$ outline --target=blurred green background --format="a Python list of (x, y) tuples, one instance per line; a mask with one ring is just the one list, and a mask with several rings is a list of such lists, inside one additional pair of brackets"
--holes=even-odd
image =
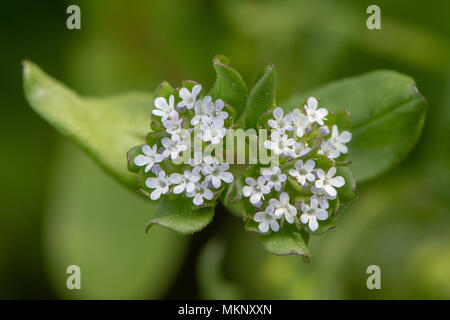
[[(450, 298), (450, 59), (450, 2), (437, 0), (419, 1), (404, 0), (388, 1), (318, 1), (280, 0), (268, 1), (230, 0), (102, 1), (18, 1), (4, 3), (0, 11), (1, 57), (1, 85), (0, 168), (0, 298), (98, 298), (243, 298), (288, 299), (344, 298), (373, 299)], [(82, 94), (95, 95), (113, 94), (130, 90), (151, 91), (164, 79), (176, 86), (184, 79), (195, 79), (208, 87), (212, 85), (215, 75), (211, 65), (213, 56), (219, 53), (225, 54), (250, 85), (263, 64), (275, 63), (278, 71), (278, 101), (328, 81), (377, 69), (393, 69), (414, 77), (421, 92), (429, 101), (429, 111), (423, 135), (415, 149), (399, 167), (374, 180), (358, 186), (359, 198), (342, 216), (335, 230), (311, 239), (312, 262), (305, 265), (299, 257), (280, 257), (267, 254), (254, 235), (244, 232), (240, 221), (219, 206), (213, 222), (205, 231), (185, 238), (162, 228), (155, 228), (146, 236), (144, 230), (151, 204), (123, 188), (33, 112), (23, 97), (21, 81), (21, 60), (26, 58), (37, 63), (45, 70)], [(66, 289), (66, 267), (72, 264), (80, 265), (82, 273), (82, 290)], [(382, 29), (371, 31), (366, 28), (366, 7), (371, 4), (380, 5)], [(66, 29), (66, 7), (77, 3), (81, 9), (81, 30)], [(373, 264), (381, 266), (381, 290), (368, 290), (366, 268)]]

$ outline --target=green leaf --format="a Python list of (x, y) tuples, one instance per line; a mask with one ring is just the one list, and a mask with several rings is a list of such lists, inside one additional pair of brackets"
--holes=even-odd
[(190, 234), (201, 230), (207, 226), (212, 221), (214, 214), (214, 207), (212, 206), (203, 207), (193, 210), (192, 199), (185, 198), (183, 199), (180, 198), (175, 201), (171, 200), (163, 199), (158, 200), (158, 204), (156, 208), (156, 214), (149, 222), (146, 229), (147, 232), (150, 227), (156, 224), (166, 227), (182, 234)]
[(278, 232), (272, 232), (267, 235), (261, 235), (260, 239), (264, 247), (271, 253), (277, 255), (286, 255), (295, 254), (300, 255), (304, 257), (305, 261), (309, 261), (309, 251), (307, 245), (308, 237), (309, 236), (302, 231), (298, 230), (296, 226), (285, 223), (283, 227), (282, 226)]
[[(175, 279), (184, 257), (189, 239), (159, 227), (146, 236), (143, 227), (148, 219), (154, 214), (156, 205), (145, 199), (128, 192), (100, 169), (94, 162), (65, 139), (63, 144), (59, 144), (53, 162), (49, 198), (44, 223), (44, 244), (47, 270), (52, 288), (59, 298), (92, 299), (162, 299)], [(81, 290), (68, 290), (66, 284), (67, 279), (66, 268), (70, 265), (78, 265), (81, 270)]]
[(257, 80), (249, 95), (245, 111), (245, 120), (246, 128), (256, 128), (258, 118), (266, 111), (275, 107), (276, 103), (276, 76), (275, 67), (273, 64), (265, 67), (260, 73), (257, 78)]
[[(314, 96), (320, 99), (320, 105), (325, 107), (337, 114), (341, 114), (345, 110), (350, 113), (352, 125), (351, 130), (353, 137), (349, 145), (349, 158), (352, 162), (350, 168), (358, 181), (367, 180), (385, 172), (398, 164), (405, 158), (415, 145), (421, 133), (426, 113), (426, 102), (417, 89), (414, 81), (411, 77), (392, 71), (381, 70), (372, 72), (355, 77), (335, 81), (301, 95), (297, 95), (285, 104), (287, 111), (297, 107), (310, 96)], [(337, 117), (338, 121), (343, 117)]]
[(246, 84), (240, 74), (235, 70), (229, 66), (229, 61), (225, 56), (219, 55), (214, 58), (214, 68), (217, 75), (216, 80), (210, 92), (213, 99), (221, 99), (235, 109), (238, 119), (244, 111), (246, 102), (247, 101), (248, 91)]
[(37, 66), (30, 62), (24, 62), (24, 89), (26, 98), (34, 110), (60, 132), (65, 135), (86, 152), (102, 167), (119, 181), (136, 190), (138, 185), (138, 175), (127, 170), (127, 152), (131, 147), (145, 143), (145, 136), (149, 129), (149, 123), (153, 101), (153, 95), (145, 93), (132, 93), (103, 98), (96, 98), (82, 97), (47, 75)]

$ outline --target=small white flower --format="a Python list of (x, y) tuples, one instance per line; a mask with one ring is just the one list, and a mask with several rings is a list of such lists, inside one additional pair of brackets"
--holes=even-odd
[(282, 183), (286, 181), (287, 177), (286, 174), (281, 173), (281, 169), (279, 167), (275, 166), (271, 168), (261, 168), (261, 174), (263, 175), (267, 182), (267, 187), (272, 188), (274, 188), (277, 192), (281, 191)]
[(327, 194), (323, 189), (319, 189), (312, 185), (311, 190), (313, 194), (310, 199), (313, 200), (314, 198), (317, 202), (318, 200), (319, 206), (323, 209), (328, 209), (329, 207), (329, 205), (328, 200), (332, 200), (336, 199), (336, 196), (333, 197)]
[(258, 228), (262, 233), (265, 233), (269, 231), (269, 226), (276, 233), (279, 229), (279, 225), (277, 221), (277, 218), (274, 213), (274, 207), (270, 206), (266, 207), (265, 211), (261, 212), (257, 212), (254, 217), (254, 221), (258, 222), (259, 223)]
[(300, 217), (301, 222), (304, 224), (308, 223), (308, 225), (311, 231), (316, 231), (318, 228), (318, 224), (317, 220), (326, 220), (328, 217), (328, 213), (327, 211), (323, 209), (318, 207), (318, 202), (314, 199), (310, 199), (310, 204), (309, 206), (303, 203), (302, 202), (301, 209), (303, 213)]
[(327, 140), (329, 141), (324, 142), (323, 140), (321, 143), (321, 148), (319, 149), (318, 154), (321, 154), (331, 159), (334, 159), (339, 157), (340, 156), (340, 152), (336, 149), (335, 148), (331, 141)]
[(294, 109), (292, 112), (292, 120), (294, 133), (295, 133), (297, 137), (302, 137), (305, 133), (307, 128), (310, 123), (309, 117), (304, 115), (305, 114), (301, 113), (299, 109)]
[(194, 108), (194, 116), (191, 120), (191, 125), (195, 126), (195, 125), (199, 123), (203, 123), (209, 120), (208, 110), (214, 106), (214, 102), (213, 104), (212, 99), (210, 96), (205, 96), (203, 99), (196, 102)]
[(204, 199), (208, 200), (212, 200), (214, 195), (212, 191), (208, 189), (208, 184), (205, 180), (201, 183), (196, 182), (194, 190), (192, 192), (186, 193), (186, 197), (193, 198), (193, 202), (196, 206), (200, 206), (204, 203)]
[(294, 177), (295, 177), (299, 184), (300, 184), (305, 187), (307, 181), (313, 182), (315, 179), (315, 177), (313, 173), (313, 170), (315, 166), (315, 162), (312, 160), (307, 160), (304, 164), (302, 160), (298, 160), (294, 165), (295, 169), (291, 169), (289, 170), (289, 174)]
[(327, 109), (323, 108), (317, 109), (318, 103), (317, 99), (313, 97), (309, 97), (307, 101), (307, 105), (304, 106), (306, 111), (306, 114), (309, 118), (309, 120), (312, 124), (312, 122), (316, 122), (320, 125), (324, 125), (324, 120), (326, 120), (325, 116), (326, 117), (328, 113)]
[(301, 141), (295, 143), (290, 151), (290, 156), (294, 157), (295, 158), (299, 158), (304, 156), (310, 152), (312, 150), (308, 145)]
[(155, 108), (152, 112), (155, 115), (161, 117), (163, 121), (169, 118), (169, 117), (173, 117), (177, 112), (174, 108), (174, 97), (172, 94), (169, 98), (169, 103), (165, 98), (161, 97), (157, 97), (154, 102)]
[(185, 191), (188, 193), (194, 191), (195, 187), (195, 183), (199, 181), (201, 178), (201, 176), (198, 169), (194, 168), (192, 171), (188, 170), (184, 171), (183, 175), (182, 175), (178, 173), (171, 174), (169, 179), (172, 185), (176, 185), (173, 190), (174, 194), (179, 194)]
[(268, 194), (270, 192), (270, 188), (266, 185), (265, 184), (266, 180), (264, 177), (261, 176), (256, 180), (250, 177), (246, 177), (245, 181), (247, 185), (243, 187), (242, 192), (245, 197), (250, 197), (250, 202), (254, 205), (256, 205), (263, 197), (264, 199), (264, 194)]
[(162, 121), (163, 125), (166, 129), (166, 132), (170, 134), (179, 134), (182, 128), (182, 119), (179, 119), (179, 116), (177, 112), (166, 119)]
[(228, 114), (226, 111), (222, 111), (224, 104), (223, 100), (219, 99), (218, 99), (213, 103), (209, 104), (208, 107), (207, 111), (208, 115), (212, 118), (217, 118), (223, 120), (227, 119), (228, 118)]
[(134, 158), (134, 163), (138, 166), (146, 166), (144, 170), (146, 173), (151, 170), (153, 166), (157, 163), (161, 162), (164, 158), (162, 155), (157, 153), (157, 146), (156, 144), (151, 148), (147, 145), (143, 145), (142, 147), (142, 151), (145, 155), (139, 155)]
[(218, 118), (213, 118), (215, 119), (210, 119), (204, 123), (203, 123), (201, 127), (203, 131), (202, 134), (202, 140), (205, 142), (209, 142), (212, 144), (219, 144), (225, 136), (226, 134), (226, 128), (222, 127), (224, 126), (224, 122), (223, 120)]
[(230, 172), (226, 172), (229, 168), (229, 164), (226, 163), (220, 164), (215, 163), (210, 165), (205, 165), (203, 168), (203, 173), (205, 176), (205, 181), (211, 181), (212, 185), (217, 189), (221, 186), (221, 181), (224, 181), (226, 183), (230, 183), (232, 182), (234, 178), (232, 174)]
[(291, 131), (293, 129), (292, 124), (292, 115), (288, 113), (284, 116), (283, 108), (278, 107), (274, 109), (273, 114), (275, 120), (272, 119), (268, 120), (268, 125), (272, 128), (280, 132), (280, 134), (284, 134), (286, 130), (287, 131)]
[(182, 108), (186, 107), (187, 109), (191, 109), (193, 108), (196, 101), (197, 97), (201, 90), (201, 85), (199, 84), (200, 85), (196, 85), (192, 88), (192, 92), (191, 92), (186, 88), (181, 88), (179, 92), (179, 97), (183, 100), (177, 104), (177, 108)]
[(264, 141), (264, 147), (267, 149), (271, 150), (277, 155), (290, 155), (291, 151), (291, 147), (295, 144), (295, 140), (291, 138), (288, 138), (287, 134), (282, 135), (277, 131), (273, 131), (271, 134), (271, 140), (268, 140)]
[(316, 170), (317, 179), (315, 183), (316, 188), (323, 189), (329, 196), (334, 197), (338, 194), (334, 187), (340, 188), (341, 187), (345, 184), (345, 181), (343, 177), (339, 176), (333, 177), (336, 173), (336, 167), (331, 167), (327, 173), (326, 173), (321, 169)]
[(181, 152), (187, 150), (187, 146), (176, 133), (170, 137), (172, 138), (165, 137), (161, 139), (161, 142), (165, 149), (162, 154), (164, 158), (168, 158), (170, 156), (172, 160), (175, 160), (179, 156)]
[(345, 154), (349, 151), (346, 145), (345, 147), (345, 143), (347, 143), (351, 140), (352, 136), (352, 134), (348, 131), (343, 131), (340, 135), (339, 133), (337, 125), (333, 125), (332, 127), (331, 138), (327, 141), (330, 141), (334, 148), (341, 153)]
[(289, 203), (289, 196), (286, 192), (282, 192), (279, 199), (270, 199), (269, 202), (270, 206), (274, 207), (275, 209), (275, 216), (279, 218), (280, 217), (284, 216), (287, 222), (291, 224), (294, 222), (294, 218), (297, 214), (297, 210), (294, 206)]
[(152, 189), (156, 189), (150, 195), (151, 200), (156, 200), (160, 198), (161, 194), (166, 194), (169, 190), (170, 182), (168, 178), (163, 170), (161, 170), (156, 178), (154, 177), (150, 177), (146, 179), (145, 184), (148, 188)]

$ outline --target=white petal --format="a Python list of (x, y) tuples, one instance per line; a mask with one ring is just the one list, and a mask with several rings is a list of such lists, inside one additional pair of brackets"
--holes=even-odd
[(289, 203), (289, 197), (288, 193), (284, 192), (282, 194), (281, 192), (280, 199), (281, 203), (285, 204), (288, 203)]
[(318, 103), (317, 99), (313, 97), (309, 97), (307, 101), (307, 104), (309, 108), (316, 109), (318, 104)]
[(289, 169), (289, 174), (294, 177), (295, 177), (299, 175), (299, 171), (294, 169)]
[(323, 187), (327, 194), (333, 197), (336, 196), (337, 193), (335, 189), (330, 185), (324, 185), (324, 187)]
[(214, 188), (218, 189), (221, 185), (221, 181), (220, 178), (216, 177), (212, 177), (212, 183), (214, 187)]
[(339, 137), (340, 142), (345, 143), (349, 142), (351, 140), (352, 136), (352, 134), (348, 131), (344, 131), (344, 133), (343, 131)]
[(273, 117), (274, 115), (275, 119), (280, 120), (283, 116), (283, 111), (280, 107), (276, 107), (278, 108), (275, 108), (273, 112)]
[(315, 162), (313, 160), (310, 160), (306, 161), (306, 162), (304, 166), (305, 170), (310, 171), (315, 167)]
[(273, 149), (273, 145), (272, 141), (268, 140), (265, 140), (263, 144), (264, 148), (271, 150)]
[(195, 189), (195, 184), (193, 183), (190, 183), (186, 184), (186, 192), (189, 193), (193, 192)]
[(292, 224), (294, 221), (294, 217), (292, 215), (288, 214), (286, 214), (285, 217), (286, 221), (290, 224)]
[(338, 130), (337, 125), (334, 124), (332, 127), (331, 137), (333, 138), (337, 138), (339, 135), (339, 134)]
[(161, 140), (161, 142), (164, 147), (164, 148), (168, 148), (171, 144), (171, 139), (167, 138), (168, 137), (163, 137)]
[[(323, 118), (328, 115), (328, 113), (327, 109), (323, 108), (321, 108), (317, 110), (317, 115), (321, 118)], [(323, 123), (320, 124), (323, 125)]]
[(317, 219), (322, 220), (326, 220), (328, 217), (328, 212), (326, 210), (322, 209), (317, 209), (316, 211), (316, 215)]
[(257, 212), (254, 217), (254, 221), (259, 222), (263, 221), (265, 216), (265, 213), (263, 212)]
[(143, 145), (142, 148), (143, 153), (147, 155), (152, 155), (153, 153), (151, 148), (149, 148), (151, 147), (147, 145)]
[(262, 233), (266, 233), (269, 229), (269, 222), (265, 220), (263, 221), (259, 224), (258, 228)]
[(311, 196), (310, 203), (310, 208), (313, 209), (317, 208), (318, 206), (318, 202), (316, 198), (312, 198)]
[(309, 222), (309, 224), (308, 224), (311, 231), (316, 231), (318, 228), (318, 223), (316, 218), (314, 217), (310, 217)]
[[(175, 194), (179, 194), (183, 192), (185, 189), (185, 184), (181, 184), (176, 186), (175, 186), (173, 190), (173, 191)], [(189, 192), (188, 190), (187, 192)]]
[(169, 180), (172, 184), (180, 184), (183, 180), (183, 176), (181, 174), (177, 173), (174, 173), (170, 175)]
[(337, 176), (331, 179), (330, 180), (330, 184), (335, 187), (342, 187), (345, 183), (345, 182), (344, 178), (340, 176)]
[(253, 193), (250, 198), (250, 202), (253, 204), (254, 204), (258, 203), (261, 199), (261, 194), (259, 193)]
[(246, 197), (250, 197), (251, 193), (252, 195), (253, 189), (253, 188), (249, 186), (244, 186), (242, 190), (243, 195)]
[(197, 96), (201, 90), (201, 85), (199, 84), (197, 85), (195, 85), (192, 89), (192, 94), (195, 96)]
[(197, 194), (197, 196), (196, 194), (193, 200), (193, 203), (197, 206), (201, 205), (202, 203), (203, 205), (203, 199), (201, 195)]
[(191, 94), (188, 89), (183, 87), (179, 90), (179, 94), (180, 98), (185, 99), (191, 96)]
[(337, 150), (341, 153), (346, 154), (348, 151), (348, 147), (344, 145), (339, 143), (340, 144), (336, 144), (335, 146)]
[(309, 215), (305, 213), (301, 215), (300, 218), (301, 222), (304, 224), (308, 223), (309, 219)]
[(220, 178), (226, 183), (230, 183), (233, 182), (234, 178), (232, 174), (228, 172), (223, 172), (220, 174)]
[(146, 174), (147, 173), (153, 168), (154, 163), (149, 163), (145, 168), (144, 170)]
[(275, 232), (279, 231), (279, 225), (277, 221), (276, 220), (272, 220), (271, 222), (270, 220), (270, 225), (271, 229)]
[(156, 178), (147, 178), (145, 182), (145, 185), (149, 188), (156, 188), (158, 184)]
[(319, 179), (324, 179), (325, 175), (325, 172), (321, 169), (317, 169), (316, 173)]
[(271, 119), (269, 120), (267, 121), (269, 122), (267, 122), (270, 127), (276, 129), (278, 126), (277, 122), (275, 120)]
[(165, 98), (161, 97), (157, 97), (154, 102), (155, 107), (159, 109), (163, 110), (167, 108), (167, 102)]
[(152, 110), (152, 114), (156, 115), (157, 116), (162, 117), (165, 113), (157, 109), (153, 109), (155, 110)]
[(265, 211), (266, 213), (273, 214), (275, 210), (274, 207), (273, 207), (269, 205), (269, 207), (268, 205)]
[(325, 199), (321, 198), (320, 200), (319, 198), (319, 203), (320, 207), (324, 209), (328, 209), (329, 207), (328, 201)]
[(150, 196), (151, 200), (155, 200), (159, 199), (159, 198), (161, 194), (161, 189), (158, 188), (156, 189), (152, 192)]
[(207, 189), (206, 189), (204, 193), (204, 198), (208, 200), (212, 200), (214, 196), (214, 194), (211, 190)]
[(138, 155), (134, 160), (134, 163), (138, 166), (143, 166), (149, 164), (151, 162), (150, 159), (146, 156), (142, 155)]
[(277, 208), (274, 213), (274, 215), (278, 218), (284, 215), (286, 211), (284, 208)]
[(269, 200), (270, 207), (271, 206), (275, 208), (281, 207), (280, 206), (281, 204), (280, 203), (277, 199), (273, 198)]

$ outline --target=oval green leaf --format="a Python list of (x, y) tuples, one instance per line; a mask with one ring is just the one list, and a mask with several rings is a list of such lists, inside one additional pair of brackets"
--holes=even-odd
[(216, 80), (210, 92), (213, 99), (221, 99), (235, 109), (238, 119), (244, 111), (244, 110), (248, 94), (248, 90), (245, 82), (240, 74), (234, 69), (229, 66), (229, 61), (225, 56), (219, 55), (214, 58), (213, 64), (217, 75)]
[[(153, 104), (153, 95), (145, 93), (131, 93), (105, 98), (94, 98), (82, 97), (49, 76), (33, 63), (24, 61), (23, 75), (25, 96), (29, 103), (36, 112), (60, 132), (68, 137), (76, 144), (87, 153), (102, 167), (119, 181), (136, 190), (138, 186), (138, 178), (136, 174), (128, 171), (126, 154), (131, 147), (145, 143), (145, 136), (149, 129), (150, 117)], [(167, 84), (160, 88), (167, 88)]]
[(256, 128), (259, 117), (266, 111), (275, 107), (276, 103), (276, 77), (275, 66), (272, 64), (265, 67), (258, 75), (256, 82), (249, 95), (244, 115), (245, 117), (245, 124), (247, 129), (252, 128)]

